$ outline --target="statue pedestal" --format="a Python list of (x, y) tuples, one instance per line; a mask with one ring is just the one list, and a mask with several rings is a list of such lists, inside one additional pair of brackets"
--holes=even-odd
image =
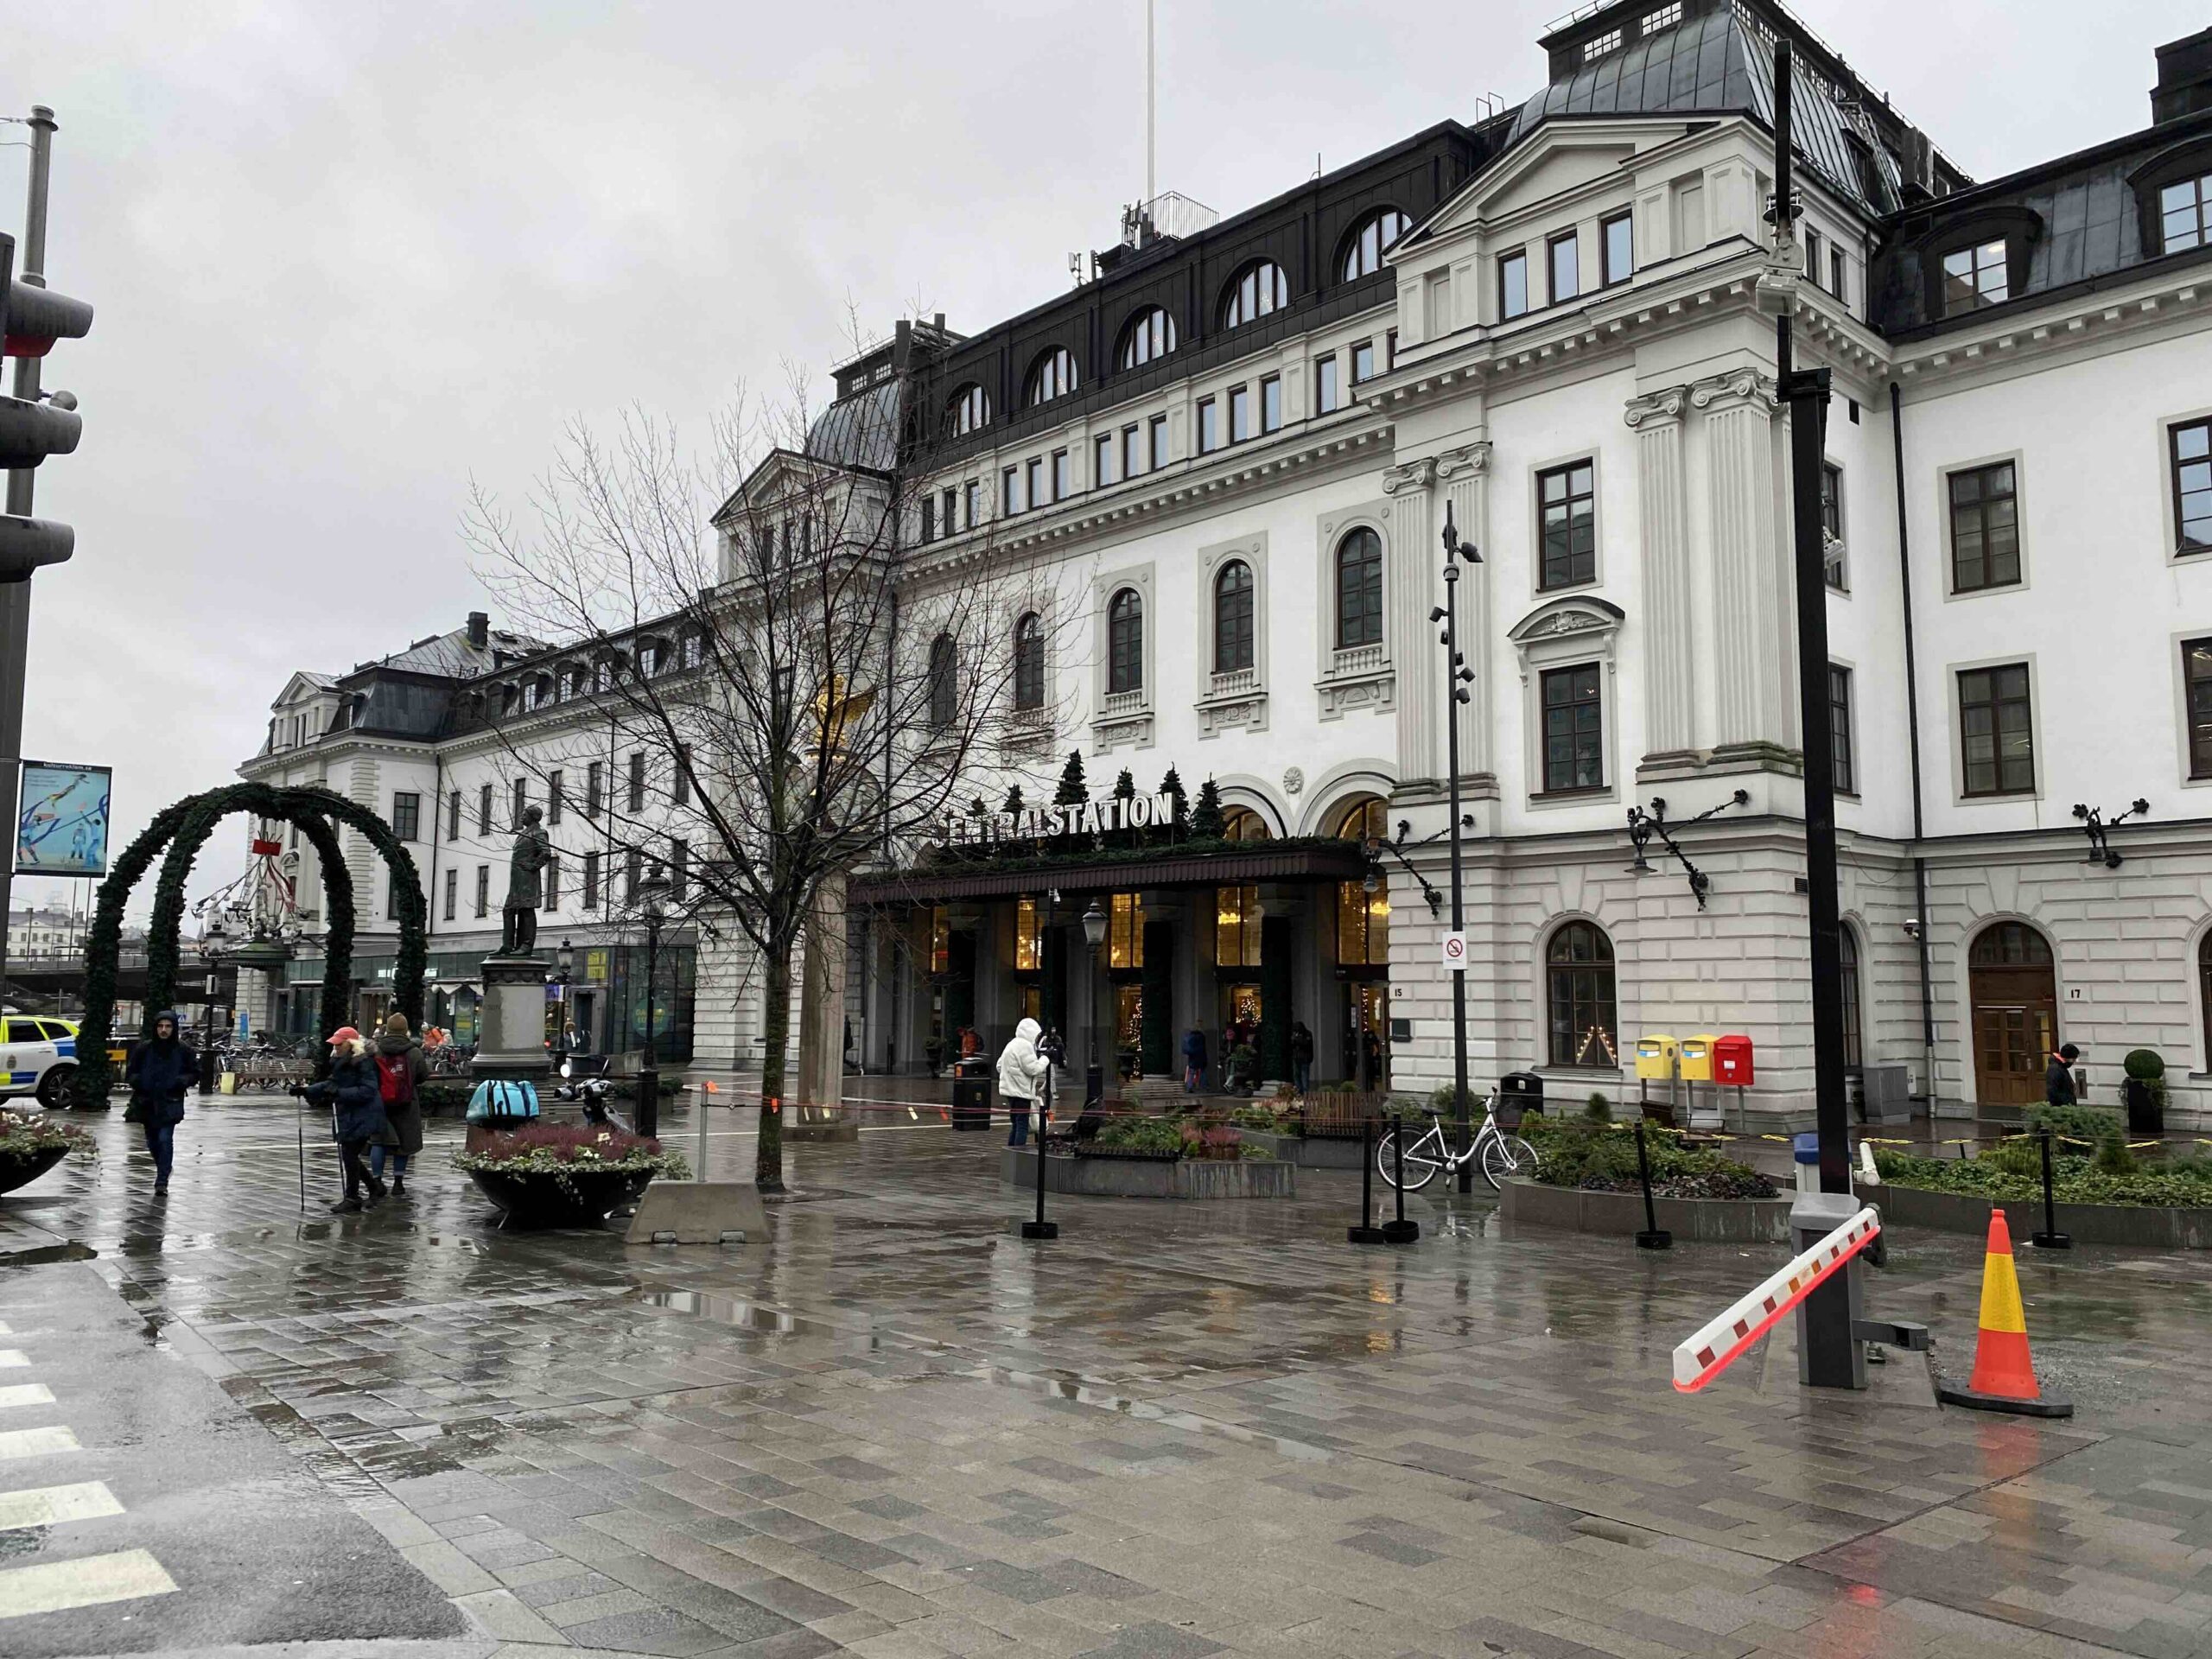
[(481, 962), (480, 1042), (472, 1067), (474, 1077), (537, 1080), (551, 1075), (552, 1063), (545, 1046), (547, 965), (538, 958), (492, 957)]

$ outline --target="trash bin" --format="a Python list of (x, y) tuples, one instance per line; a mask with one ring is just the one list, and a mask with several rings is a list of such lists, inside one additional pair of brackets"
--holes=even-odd
[(981, 1055), (964, 1058), (955, 1065), (950, 1125), (957, 1130), (987, 1130), (990, 1125), (992, 1098), (992, 1063)]
[(1819, 1137), (1817, 1132), (1801, 1132), (1793, 1135), (1793, 1155), (1796, 1169), (1796, 1191), (1802, 1194), (1820, 1192)]
[(1519, 1128), (1525, 1114), (1542, 1115), (1544, 1109), (1544, 1085), (1542, 1077), (1530, 1070), (1507, 1073), (1500, 1078), (1497, 1114), (1501, 1128), (1510, 1131)]

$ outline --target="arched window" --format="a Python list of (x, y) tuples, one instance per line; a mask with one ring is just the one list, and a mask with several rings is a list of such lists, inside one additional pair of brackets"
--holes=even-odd
[(947, 404), (946, 423), (948, 435), (959, 436), (981, 429), (990, 419), (989, 395), (982, 385), (970, 382), (955, 391)]
[(1840, 962), (1845, 1065), (1850, 1068), (1863, 1067), (1862, 1014), (1859, 953), (1855, 931), (1847, 923), (1840, 926)]
[(1973, 966), (2049, 966), (2054, 962), (2048, 942), (2036, 928), (2020, 921), (2005, 921), (1990, 925), (1976, 937), (1969, 958)]
[(1163, 309), (1154, 305), (1140, 310), (1124, 327), (1120, 339), (1118, 359), (1122, 369), (1139, 367), (1172, 353), (1177, 346), (1177, 332), (1173, 318)]
[(2206, 1056), (2208, 1066), (2212, 1066), (2212, 931), (2209, 931), (2200, 941), (2197, 959), (2202, 1015), (2206, 1041)]
[[(1339, 966), (1387, 966), (1389, 960), (1389, 921), (1390, 912), (1387, 883), (1373, 870), (1363, 880), (1339, 882), (1337, 911), (1337, 961)], [(1366, 797), (1354, 800), (1341, 810), (1334, 834), (1342, 838), (1364, 843), (1388, 838), (1387, 807), (1380, 798)]]
[(1375, 212), (1363, 219), (1346, 238), (1341, 265), (1341, 280), (1352, 281), (1382, 269), (1383, 253), (1411, 226), (1408, 216), (1393, 207)]
[(1024, 397), (1025, 405), (1033, 407), (1052, 400), (1077, 390), (1076, 363), (1071, 353), (1063, 347), (1054, 347), (1040, 354), (1033, 363), (1027, 377)]
[(1108, 690), (1109, 696), (1138, 691), (1143, 688), (1143, 608), (1141, 598), (1134, 588), (1122, 588), (1115, 594), (1109, 607), (1109, 665)]
[(1223, 811), (1224, 839), (1231, 842), (1255, 842), (1273, 839), (1272, 831), (1265, 819), (1256, 810), (1243, 806), (1229, 806)]
[(1044, 645), (1040, 617), (1032, 611), (1020, 617), (1014, 629), (1014, 695), (1016, 710), (1029, 711), (1042, 709), (1045, 699)]
[(1382, 596), (1382, 550), (1380, 537), (1373, 529), (1359, 525), (1340, 540), (1336, 553), (1337, 648), (1340, 650), (1379, 644), (1383, 637)]
[(1287, 307), (1290, 299), (1286, 275), (1279, 265), (1271, 260), (1256, 260), (1247, 264), (1232, 277), (1223, 298), (1221, 327), (1233, 329)]
[(1590, 922), (1568, 921), (1552, 935), (1546, 954), (1546, 993), (1549, 1033), (1548, 1062), (1554, 1066), (1611, 1069), (1618, 1065), (1616, 975), (1613, 944), (1604, 931)]
[(957, 657), (956, 643), (949, 633), (940, 632), (931, 643), (929, 664), (929, 719), (931, 728), (942, 731), (952, 726), (957, 716)]
[(1214, 673), (1228, 673), (1248, 671), (1255, 666), (1255, 587), (1251, 569), (1243, 560), (1232, 560), (1223, 567), (1214, 583)]

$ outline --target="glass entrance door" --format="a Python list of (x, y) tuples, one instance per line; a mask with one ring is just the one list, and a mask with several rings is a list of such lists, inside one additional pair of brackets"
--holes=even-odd
[(1387, 1089), (1389, 1077), (1389, 989), (1388, 981), (1372, 980), (1347, 983), (1344, 1065), (1345, 1075), (1361, 1089), (1369, 1090)]

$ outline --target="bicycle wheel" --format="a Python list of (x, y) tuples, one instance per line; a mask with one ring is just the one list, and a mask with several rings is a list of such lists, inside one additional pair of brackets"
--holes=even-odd
[[(1404, 1149), (1402, 1187), (1407, 1191), (1418, 1191), (1426, 1186), (1443, 1166), (1438, 1137), (1433, 1128), (1421, 1136), (1408, 1142)], [(1402, 1130), (1393, 1127), (1376, 1143), (1376, 1162), (1377, 1172), (1386, 1185), (1400, 1185), (1397, 1141)]]
[(1485, 1180), (1495, 1190), (1507, 1176), (1534, 1174), (1537, 1156), (1532, 1146), (1521, 1136), (1499, 1134), (1484, 1141), (1480, 1151), (1480, 1166)]

